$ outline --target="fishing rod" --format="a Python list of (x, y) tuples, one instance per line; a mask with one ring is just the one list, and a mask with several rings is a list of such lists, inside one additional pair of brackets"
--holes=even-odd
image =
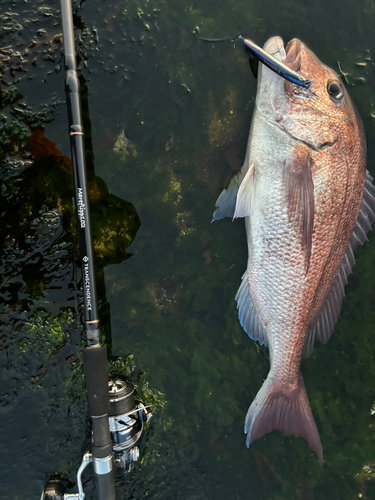
[(134, 398), (134, 384), (119, 379), (108, 382), (107, 349), (101, 339), (96, 290), (93, 248), (91, 231), (89, 202), (85, 158), (84, 131), (83, 127), (80, 97), (80, 86), (76, 65), (73, 18), (71, 0), (61, 0), (61, 10), (63, 33), (65, 66), (66, 76), (65, 81), (74, 185), (74, 192), (78, 226), (80, 258), (81, 262), (84, 300), (84, 327), (86, 335), (86, 345), (83, 349), (83, 362), (87, 391), (88, 407), (92, 428), (91, 452), (85, 453), (77, 473), (78, 493), (67, 493), (65, 484), (57, 479), (49, 481), (46, 485), (42, 494), (41, 500), (83, 500), (85, 496), (82, 484), (82, 473), (89, 463), (93, 464), (94, 473), (96, 477), (98, 500), (116, 500), (114, 480), (115, 467), (126, 472), (130, 470), (133, 462), (139, 459), (139, 450), (136, 444), (140, 438), (145, 424), (152, 416), (142, 404), (136, 404)]

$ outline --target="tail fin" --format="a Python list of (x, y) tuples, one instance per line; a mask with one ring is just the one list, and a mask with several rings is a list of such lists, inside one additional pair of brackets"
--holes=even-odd
[(291, 388), (272, 378), (270, 372), (267, 378), (250, 407), (247, 413), (245, 421), (245, 434), (247, 434), (246, 444), (249, 447), (252, 442), (260, 438), (266, 434), (274, 430), (284, 431), (286, 435), (304, 438), (308, 443), (310, 447), (317, 455), (321, 464), (323, 461), (323, 450), (316, 424), (310, 408), (307, 394), (301, 372), (299, 375), (297, 386)]

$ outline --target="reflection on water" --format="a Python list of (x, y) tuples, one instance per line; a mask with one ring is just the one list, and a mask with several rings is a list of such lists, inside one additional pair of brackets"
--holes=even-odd
[[(208, 499), (235, 498), (278, 499), (346, 499), (375, 497), (373, 435), (374, 374), (373, 239), (356, 253), (358, 260), (349, 283), (342, 314), (329, 345), (318, 346), (302, 370), (324, 448), (325, 462), (322, 468), (303, 441), (272, 433), (246, 450), (243, 432), (244, 414), (268, 371), (267, 351), (248, 339), (238, 323), (234, 297), (247, 261), (243, 223), (223, 221), (231, 231), (209, 224), (217, 194), (242, 165), (256, 85), (243, 50), (232, 42), (208, 43), (195, 38), (194, 30), (207, 37), (224, 37), (253, 24), (245, 34), (261, 45), (271, 35), (300, 38), (327, 64), (337, 69), (337, 60), (366, 126), (371, 172), (374, 157), (373, 38), (374, 5), (317, 1), (312, 5), (296, 1), (276, 5), (268, 0), (261, 3), (238, 0), (186, 4), (172, 0), (93, 2), (75, 2), (78, 47), (86, 111), (86, 127), (91, 200), (103, 328), (111, 350), (111, 371), (124, 371), (138, 381), (141, 395), (161, 408), (143, 441), (142, 462), (130, 475), (118, 481), (119, 498)], [(71, 218), (71, 183), (61, 48), (59, 5), (3, 1), (0, 61), (3, 115), (0, 122), (2, 163), (1, 288), (1, 446), (1, 498), (36, 498), (47, 476), (56, 471), (71, 481), (89, 440), (80, 356), (79, 297), (75, 285), (75, 223)], [(91, 490), (90, 473), (85, 474), (88, 495)]]

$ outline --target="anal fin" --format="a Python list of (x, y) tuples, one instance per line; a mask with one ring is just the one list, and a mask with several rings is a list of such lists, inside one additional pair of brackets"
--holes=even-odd
[(268, 346), (268, 340), (267, 333), (261, 323), (257, 312), (251, 299), (247, 272), (242, 276), (242, 281), (236, 296), (239, 320), (241, 325), (250, 338), (256, 341), (259, 341), (260, 345)]

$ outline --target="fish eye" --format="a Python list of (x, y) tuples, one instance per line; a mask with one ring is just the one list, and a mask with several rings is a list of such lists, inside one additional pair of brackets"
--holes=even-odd
[(336, 100), (340, 100), (343, 96), (344, 94), (341, 82), (337, 79), (333, 79), (328, 81), (327, 86), (327, 90), (330, 96), (336, 99)]

